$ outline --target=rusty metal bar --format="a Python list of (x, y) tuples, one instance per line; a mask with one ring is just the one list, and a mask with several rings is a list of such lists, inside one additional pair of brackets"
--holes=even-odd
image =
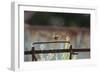
[[(35, 54), (40, 54), (43, 53), (41, 54), (52, 53), (61, 53), (70, 52), (70, 49), (56, 49), (52, 50), (35, 50)], [(76, 49), (73, 48), (73, 50), (72, 48), (73, 52), (90, 52), (90, 49), (88, 48)], [(25, 55), (32, 54), (32, 51), (24, 51), (24, 53)]]
[(33, 45), (36, 44), (44, 44), (55, 43), (71, 43), (68, 41), (52, 41), (50, 42), (36, 42), (32, 43)]

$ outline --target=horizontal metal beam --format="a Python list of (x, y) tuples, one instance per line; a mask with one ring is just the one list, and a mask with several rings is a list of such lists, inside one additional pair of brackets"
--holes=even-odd
[[(53, 53), (63, 53), (72, 51), (75, 52), (90, 52), (90, 48), (84, 48), (86, 49), (81, 48), (83, 49), (71, 49), (73, 50), (67, 49), (60, 49), (48, 50), (37, 50), (33, 51), (36, 53), (34, 54), (40, 54)], [(25, 55), (32, 54), (32, 51), (24, 51), (24, 53)]]
[(32, 43), (33, 45), (36, 44), (44, 44), (55, 43), (71, 43), (68, 41), (51, 41), (49, 42), (36, 42)]

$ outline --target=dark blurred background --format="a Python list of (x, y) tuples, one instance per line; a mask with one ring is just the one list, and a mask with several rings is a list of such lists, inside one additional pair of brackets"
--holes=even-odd
[(67, 26), (72, 27), (70, 26), (80, 27), (84, 27), (89, 28), (90, 26), (90, 14), (86, 14), (74, 13), (60, 13), (56, 12), (58, 13), (54, 12), (43, 12), (29, 11), (24, 11), (24, 21), (26, 24), (33, 25), (37, 25), (44, 26), (42, 25), (47, 26)]

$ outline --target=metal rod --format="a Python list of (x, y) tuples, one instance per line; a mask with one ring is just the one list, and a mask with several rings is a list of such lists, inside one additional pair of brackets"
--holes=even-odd
[(71, 43), (68, 41), (52, 41), (48, 42), (34, 42), (33, 45), (36, 44), (43, 44), (54, 43)]
[[(35, 54), (40, 54), (53, 53), (61, 53), (70, 52), (70, 49), (56, 49), (52, 50), (35, 50)], [(90, 52), (90, 48), (75, 49), (75, 48), (71, 50), (74, 52)], [(24, 53), (25, 55), (32, 54), (32, 51), (24, 51)]]
[(69, 50), (70, 54), (69, 59), (71, 60), (72, 59), (73, 51), (72, 46), (71, 44)]
[(37, 61), (37, 58), (35, 56), (35, 49), (36, 48), (32, 47), (32, 52), (31, 50), (32, 54), (32, 61)]

